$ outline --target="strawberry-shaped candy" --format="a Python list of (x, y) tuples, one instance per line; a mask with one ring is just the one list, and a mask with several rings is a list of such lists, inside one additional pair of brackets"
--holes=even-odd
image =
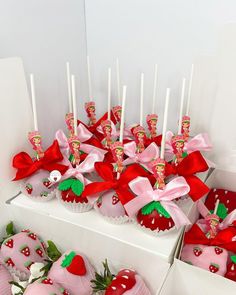
[(71, 294), (57, 283), (50, 278), (45, 277), (34, 282), (27, 287), (23, 294), (26, 295), (69, 295)]
[(0, 265), (0, 295), (11, 295), (11, 285), (8, 283), (13, 280), (10, 273), (8, 271), (1, 263)]
[(197, 257), (201, 255), (202, 253), (202, 249), (199, 247), (194, 247), (193, 251), (195, 256), (197, 256)]
[(94, 269), (88, 260), (85, 256), (75, 252), (76, 251), (68, 251), (63, 255), (53, 264), (51, 269), (48, 275), (51, 279), (57, 282), (64, 288), (74, 295), (86, 295), (92, 293), (92, 288), (90, 285), (90, 280), (94, 279), (95, 273)]
[(217, 273), (219, 270), (219, 265), (214, 263), (211, 263), (209, 267), (210, 272), (215, 273)]
[(231, 257), (231, 261), (227, 266), (227, 271), (225, 275), (225, 277), (236, 282), (236, 255), (232, 256)]
[[(13, 272), (18, 275), (20, 279), (24, 280), (28, 278), (30, 274), (29, 266), (35, 262), (43, 262), (47, 258), (46, 253), (38, 237), (34, 235), (34, 239), (28, 235), (32, 232), (27, 230), (28, 231), (21, 232), (10, 237), (3, 241), (1, 248), (0, 255), (0, 260)], [(41, 256), (35, 251), (39, 246), (42, 251), (42, 255)]]
[(23, 185), (22, 191), (25, 195), (30, 197), (32, 200), (43, 201), (48, 201), (55, 197), (55, 192), (56, 184), (51, 183), (49, 179), (49, 171), (40, 170), (28, 178), (26, 180)]
[(219, 255), (223, 253), (223, 249), (218, 247), (215, 247), (215, 252), (218, 256)]
[(37, 238), (37, 235), (34, 233), (30, 232), (28, 235), (28, 237), (34, 240), (38, 239)]
[(221, 220), (225, 218), (227, 214), (231, 213), (236, 207), (236, 192), (229, 191), (224, 189), (212, 189), (209, 193), (206, 200), (205, 204), (209, 211), (214, 211), (215, 204), (217, 200), (219, 200), (219, 204), (217, 212), (217, 214), (221, 219)]
[(100, 274), (96, 273), (96, 279), (91, 281), (94, 293), (105, 291), (104, 294), (107, 295), (123, 295), (127, 294), (131, 295), (149, 295), (151, 294), (141, 277), (134, 271), (129, 269), (124, 269), (118, 272), (117, 275), (112, 274), (108, 266), (107, 259), (103, 264), (104, 268), (104, 272)]
[(44, 255), (44, 251), (41, 246), (37, 246), (35, 249), (36, 253), (41, 257), (45, 256)]
[(79, 179), (73, 178), (69, 178), (64, 180), (59, 184), (57, 196), (63, 205), (69, 210), (75, 212), (82, 212), (89, 211), (92, 207), (93, 206), (89, 203), (87, 198), (83, 196), (84, 185)]

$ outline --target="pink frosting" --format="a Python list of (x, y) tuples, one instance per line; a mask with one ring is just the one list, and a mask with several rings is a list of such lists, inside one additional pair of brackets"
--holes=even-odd
[[(26, 195), (34, 197), (34, 196), (37, 197), (43, 195), (42, 197), (46, 198), (47, 194), (49, 194), (55, 189), (55, 185), (53, 185), (49, 187), (47, 187), (48, 183), (47, 181), (50, 175), (50, 174), (48, 171), (40, 170), (38, 172), (28, 178), (24, 181), (23, 186), (22, 192)], [(27, 190), (28, 187), (28, 192)], [(32, 192), (31, 190), (32, 188)]]
[(59, 260), (54, 263), (48, 275), (53, 280), (59, 284), (64, 288), (74, 295), (87, 295), (92, 294), (91, 282), (90, 282), (95, 276), (95, 271), (93, 267), (89, 261), (85, 256), (80, 254), (83, 258), (85, 263), (86, 271), (86, 275), (82, 276), (75, 275), (67, 271), (67, 269), (61, 266), (62, 263), (65, 257), (65, 255), (67, 255), (72, 251), (70, 250), (63, 254)]
[[(224, 249), (217, 247), (213, 246), (195, 245), (189, 244), (191, 245), (185, 245), (182, 252), (181, 256), (181, 260), (182, 260), (193, 265), (204, 269), (215, 273), (223, 276), (226, 272), (227, 268), (228, 252)], [(215, 265), (218, 269), (217, 271), (211, 270), (211, 265)]]
[[(1, 247), (0, 254), (0, 260), (3, 264), (9, 257), (15, 265), (12, 269), (14, 272), (14, 269), (21, 271), (29, 276), (30, 272), (27, 267), (30, 263), (39, 262), (43, 262), (46, 257), (45, 251), (41, 242), (37, 236), (33, 236), (34, 238), (29, 237), (34, 233), (28, 232), (22, 232), (15, 235), (4, 241)], [(30, 254), (31, 255), (27, 256), (21, 252), (25, 247), (29, 247)], [(13, 243), (12, 248), (6, 245), (6, 243)], [(41, 252), (42, 257), (35, 251)], [(10, 269), (12, 267), (7, 267)]]
[(151, 295), (150, 291), (149, 290), (145, 284), (143, 280), (139, 275), (135, 275), (136, 283), (132, 289), (125, 292), (124, 295)]
[(125, 210), (123, 206), (119, 200), (116, 201), (115, 199), (117, 198), (114, 191), (112, 190), (105, 193), (100, 197), (95, 205), (95, 209), (100, 213), (105, 216), (112, 217), (117, 217), (124, 216), (126, 215)]
[[(64, 290), (60, 285), (54, 282), (52, 282), (52, 284), (42, 284), (40, 279), (39, 281), (37, 281), (27, 287), (24, 293), (24, 295), (62, 295)], [(70, 294), (68, 293), (64, 293), (65, 294)], [(72, 295), (71, 293), (70, 295)]]
[(0, 295), (11, 295), (11, 285), (8, 283), (13, 280), (12, 277), (8, 271), (4, 266), (0, 264)]

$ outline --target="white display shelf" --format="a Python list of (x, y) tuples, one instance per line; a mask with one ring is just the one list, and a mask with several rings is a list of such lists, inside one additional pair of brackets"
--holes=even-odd
[[(122, 267), (131, 267), (141, 274), (154, 294), (159, 291), (163, 283), (175, 254), (176, 249), (183, 230), (175, 230), (171, 232), (162, 234), (159, 236), (154, 236), (143, 231), (134, 224), (115, 225), (108, 222), (104, 219), (94, 210), (83, 213), (72, 213), (67, 210), (55, 199), (51, 201), (42, 203), (34, 202), (24, 195), (21, 194), (7, 202), (11, 205), (12, 220), (22, 227), (29, 227), (43, 236), (48, 239), (52, 239), (65, 249), (69, 247), (76, 247), (91, 258), (93, 262), (96, 266), (100, 266), (101, 261), (106, 258), (110, 259), (117, 268)], [(182, 209), (188, 215), (192, 206), (192, 200), (187, 200), (182, 202)]]

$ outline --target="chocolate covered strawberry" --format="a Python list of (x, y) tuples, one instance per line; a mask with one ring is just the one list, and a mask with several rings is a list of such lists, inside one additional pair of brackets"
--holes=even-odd
[(232, 256), (231, 257), (231, 261), (227, 266), (227, 271), (225, 275), (225, 277), (236, 282), (236, 255)]
[(209, 193), (205, 202), (206, 207), (211, 211), (214, 211), (216, 201), (219, 200), (219, 206), (217, 211), (217, 215), (221, 218), (221, 221), (223, 219), (236, 208), (236, 192), (229, 191), (224, 189), (212, 189)]
[(64, 288), (74, 295), (86, 295), (92, 293), (92, 288), (89, 282), (94, 279), (95, 273), (94, 268), (86, 257), (74, 251), (68, 251), (63, 255), (54, 263), (53, 263), (52, 267), (49, 272), (48, 275), (51, 279), (57, 282)]
[(137, 220), (140, 225), (153, 231), (163, 231), (168, 229), (168, 230), (174, 227), (174, 222), (170, 215), (158, 201), (153, 201), (145, 206), (141, 209), (139, 211), (137, 215)]
[(135, 271), (128, 269), (124, 269), (118, 272), (117, 275), (112, 274), (108, 266), (107, 259), (103, 264), (104, 268), (104, 272), (100, 274), (96, 273), (96, 279), (91, 281), (94, 293), (102, 291), (106, 291), (103, 293), (106, 295), (121, 295), (125, 294), (140, 295), (150, 295), (150, 292), (146, 286), (142, 279)]

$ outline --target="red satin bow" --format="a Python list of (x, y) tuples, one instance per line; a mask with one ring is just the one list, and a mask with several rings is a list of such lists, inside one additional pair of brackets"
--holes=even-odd
[(211, 190), (196, 176), (194, 174), (201, 172), (207, 171), (209, 167), (208, 166), (205, 160), (199, 151), (195, 151), (183, 159), (181, 163), (176, 166), (175, 165), (167, 164), (166, 167), (166, 176), (168, 176), (172, 174), (176, 175), (183, 176), (190, 187), (190, 189), (189, 196), (193, 199), (191, 200), (196, 201), (201, 198)]
[(147, 138), (146, 143), (145, 141), (145, 145), (146, 147), (152, 143), (152, 142), (156, 143), (157, 146), (161, 146), (162, 136), (163, 135), (159, 135), (153, 138)]
[(68, 166), (63, 165), (57, 163), (63, 160), (63, 156), (60, 151), (59, 145), (57, 140), (55, 140), (51, 146), (45, 151), (44, 156), (42, 159), (33, 161), (31, 157), (25, 152), (21, 152), (13, 157), (13, 167), (17, 169), (16, 177), (12, 180), (19, 180), (28, 177), (33, 174), (40, 169), (43, 169), (49, 171), (58, 170), (62, 174), (64, 174), (68, 168)]
[(219, 232), (216, 237), (212, 239), (208, 239), (205, 234), (200, 228), (197, 224), (194, 224), (191, 229), (187, 232), (185, 233), (184, 242), (186, 244), (197, 244), (213, 246), (218, 246), (232, 252), (236, 253), (236, 240), (232, 239), (236, 236), (236, 223), (231, 226)]
[(87, 197), (91, 195), (112, 189), (116, 192), (120, 200), (123, 205), (125, 204), (134, 198), (134, 195), (130, 192), (128, 187), (128, 183), (134, 179), (139, 176), (148, 177), (149, 175), (140, 165), (134, 164), (130, 166), (123, 172), (118, 180), (116, 178), (116, 173), (113, 172), (113, 167), (110, 163), (106, 163), (97, 162), (95, 165), (95, 169), (101, 178), (104, 179), (104, 182), (96, 182), (88, 184), (85, 188), (83, 195)]

